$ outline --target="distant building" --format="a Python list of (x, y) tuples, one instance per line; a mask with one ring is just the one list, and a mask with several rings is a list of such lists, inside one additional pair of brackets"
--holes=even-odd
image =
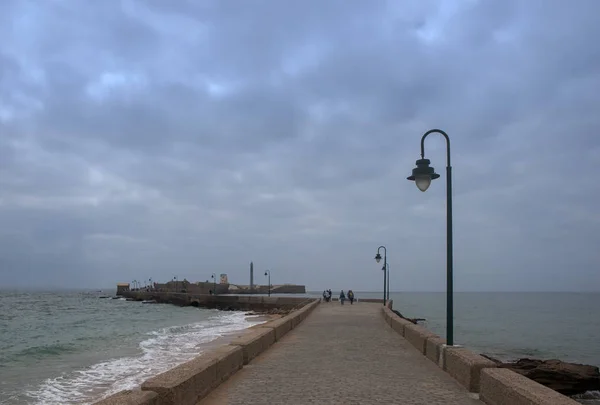
[(224, 274), (224, 273), (220, 275), (220, 284), (228, 284), (228, 278), (227, 274)]
[(130, 291), (130, 284), (128, 283), (117, 283), (117, 295), (121, 295), (123, 292), (127, 292)]

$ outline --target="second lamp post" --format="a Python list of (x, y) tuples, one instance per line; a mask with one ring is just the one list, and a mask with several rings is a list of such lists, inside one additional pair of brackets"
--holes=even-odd
[(390, 299), (389, 295), (390, 293), (390, 264), (386, 262), (387, 280), (387, 299), (388, 303)]
[(270, 298), (271, 292), (271, 280), (270, 278), (271, 274), (270, 270), (266, 270), (264, 275), (267, 276), (268, 276), (268, 295)]
[(384, 274), (383, 289), (383, 305), (386, 305), (386, 288), (387, 284), (386, 280), (387, 258), (387, 252), (386, 247), (382, 245), (378, 248), (377, 253), (375, 257), (376, 262), (379, 263), (381, 259), (380, 250), (383, 249), (384, 251), (384, 264), (382, 269)]
[(213, 295), (216, 295), (216, 274), (214, 273), (212, 273), (211, 277), (213, 280)]

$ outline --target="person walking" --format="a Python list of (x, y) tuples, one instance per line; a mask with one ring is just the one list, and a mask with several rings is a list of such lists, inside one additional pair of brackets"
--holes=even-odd
[(341, 290), (339, 297), (339, 298), (341, 305), (344, 305), (344, 300), (345, 302), (346, 297), (343, 290)]
[(352, 306), (353, 304), (354, 298), (354, 294), (352, 290), (349, 290), (347, 294), (349, 300), (351, 304)]

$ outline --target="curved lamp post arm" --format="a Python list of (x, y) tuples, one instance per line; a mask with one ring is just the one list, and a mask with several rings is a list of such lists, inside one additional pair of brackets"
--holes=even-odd
[(424, 150), (424, 146), (425, 138), (429, 135), (433, 133), (438, 133), (442, 135), (446, 140), (447, 150), (447, 167), (451, 167), (450, 146), (450, 141), (449, 137), (446, 132), (443, 131), (439, 129), (431, 129), (424, 134), (421, 139), (421, 158), (424, 159), (424, 154), (425, 156)]

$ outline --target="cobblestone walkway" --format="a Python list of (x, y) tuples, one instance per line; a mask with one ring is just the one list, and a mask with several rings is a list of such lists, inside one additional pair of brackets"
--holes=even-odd
[(334, 302), (320, 304), (304, 322), (201, 401), (200, 405), (264, 405), (279, 404), (294, 405), (317, 404), (336, 405), (365, 404), (482, 405), (480, 401), (472, 398), (462, 386), (431, 362), (385, 324), (380, 312), (380, 304), (359, 303), (352, 306)]

